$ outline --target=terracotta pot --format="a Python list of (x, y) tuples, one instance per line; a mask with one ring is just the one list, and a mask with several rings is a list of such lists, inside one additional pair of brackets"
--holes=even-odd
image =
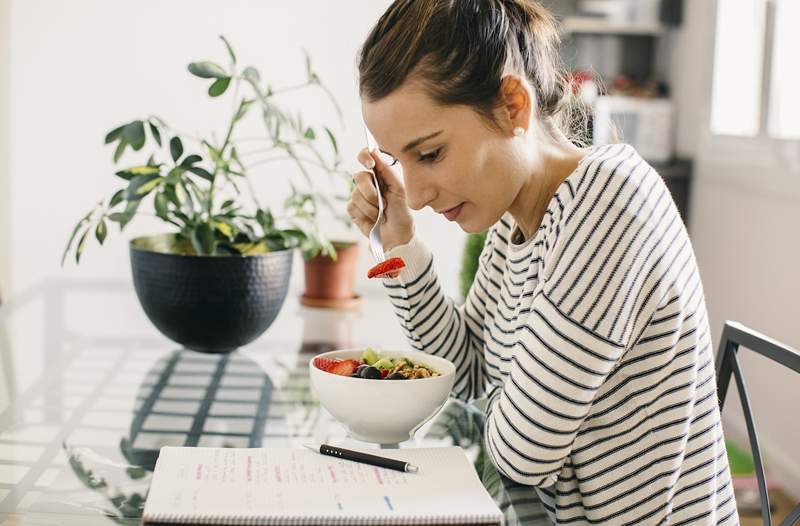
[[(313, 300), (350, 301), (357, 297), (354, 291), (355, 272), (358, 260), (359, 248), (357, 243), (337, 243), (333, 243), (337, 251), (337, 260), (324, 256), (318, 256), (304, 262), (305, 266), (305, 292), (302, 299)], [(319, 306), (325, 306), (318, 302)]]

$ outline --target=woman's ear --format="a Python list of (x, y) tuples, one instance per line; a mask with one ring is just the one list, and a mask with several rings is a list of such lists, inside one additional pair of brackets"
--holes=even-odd
[(523, 79), (514, 75), (502, 77), (500, 90), (501, 98), (500, 110), (503, 128), (507, 128), (508, 132), (512, 133), (515, 128), (521, 128), (527, 130), (530, 125), (530, 119), (533, 107), (533, 99), (527, 82)]

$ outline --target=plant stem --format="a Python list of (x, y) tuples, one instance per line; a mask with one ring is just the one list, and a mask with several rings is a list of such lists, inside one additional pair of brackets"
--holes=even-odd
[(311, 85), (310, 81), (302, 84), (290, 86), (274, 90), (271, 93), (271, 95), (275, 95), (284, 93), (304, 88)]
[(248, 164), (248, 169), (264, 164), (275, 161), (290, 160), (305, 162), (321, 168), (328, 171), (328, 167), (321, 164), (312, 159), (296, 156), (286, 155), (288, 156), (274, 157), (257, 160), (252, 163)]

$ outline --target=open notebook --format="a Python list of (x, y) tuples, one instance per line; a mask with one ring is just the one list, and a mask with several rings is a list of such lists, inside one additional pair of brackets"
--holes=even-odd
[(321, 455), (309, 450), (281, 448), (247, 448), (237, 449), (215, 448), (163, 447), (160, 452), (143, 515), (143, 523), (186, 524), (263, 524), (272, 525), (295, 524), (502, 524), (502, 513), (482, 485), (464, 451), (458, 447), (382, 450), (379, 455), (405, 460), (419, 467), (419, 473), (406, 473)]

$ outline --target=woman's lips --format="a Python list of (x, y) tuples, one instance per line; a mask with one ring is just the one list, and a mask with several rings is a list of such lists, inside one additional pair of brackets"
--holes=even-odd
[(464, 203), (462, 203), (452, 208), (441, 213), (450, 221), (455, 221), (459, 214), (462, 208)]

